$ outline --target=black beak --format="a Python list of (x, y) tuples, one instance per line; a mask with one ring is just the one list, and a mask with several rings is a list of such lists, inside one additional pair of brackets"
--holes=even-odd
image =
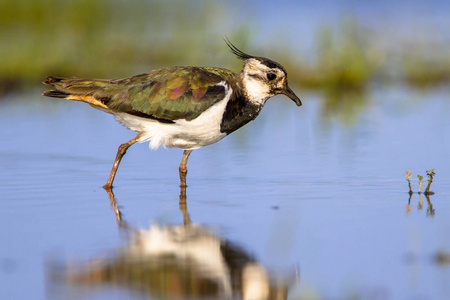
[(287, 87), (281, 91), (281, 92), (287, 96), (296, 103), (297, 106), (301, 106), (302, 104), (301, 100), (300, 100), (290, 88), (289, 86), (285, 86)]

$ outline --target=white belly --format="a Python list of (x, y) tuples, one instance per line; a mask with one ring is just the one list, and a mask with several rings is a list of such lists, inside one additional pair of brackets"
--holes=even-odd
[[(138, 142), (143, 142), (150, 141), (149, 148), (156, 149), (160, 146), (171, 148), (172, 147), (180, 148), (184, 150), (192, 150), (215, 143), (223, 138), (227, 135), (219, 130), (225, 108), (233, 91), (230, 87), (225, 98), (206, 110), (199, 116), (193, 120), (187, 121), (183, 119), (175, 120), (175, 123), (161, 123), (155, 120), (139, 117), (124, 113), (116, 113), (114, 116), (118, 121), (130, 129), (143, 134)], [(226, 88), (225, 83), (219, 83)]]

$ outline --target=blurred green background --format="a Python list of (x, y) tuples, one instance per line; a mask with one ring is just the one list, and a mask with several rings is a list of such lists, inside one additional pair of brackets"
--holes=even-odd
[(0, 2), (0, 95), (14, 90), (36, 86), (48, 75), (76, 77), (117, 78), (126, 77), (158, 68), (175, 65), (221, 66), (239, 71), (241, 63), (230, 54), (222, 39), (226, 35), (241, 49), (255, 55), (267, 56), (282, 63), (288, 69), (291, 84), (311, 89), (342, 90), (363, 90), (370, 83), (406, 83), (415, 87), (427, 88), (448, 83), (450, 79), (450, 61), (448, 25), (444, 10), (450, 6), (443, 1), (430, 1), (423, 3), (416, 1), (378, 2), (326, 1), (281, 2), (259, 1), (184, 1), (58, 0), (16, 0)]

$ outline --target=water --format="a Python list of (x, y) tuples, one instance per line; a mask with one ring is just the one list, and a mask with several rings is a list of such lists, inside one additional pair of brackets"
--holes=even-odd
[[(234, 269), (253, 271), (251, 278), (269, 277), (267, 283), (280, 292), (286, 287), (291, 299), (450, 299), (448, 255), (450, 251), (450, 130), (448, 89), (417, 91), (401, 87), (373, 87), (358, 105), (348, 105), (343, 97), (331, 112), (325, 108), (332, 106), (322, 94), (308, 94), (296, 89), (304, 104), (300, 109), (286, 98), (277, 96), (269, 101), (258, 119), (216, 144), (194, 151), (189, 160), (188, 186), (186, 198), (180, 196), (178, 168), (183, 152), (178, 149), (150, 151), (144, 143), (131, 147), (123, 160), (116, 179), (113, 198), (100, 187), (106, 182), (118, 145), (135, 136), (110, 116), (83, 104), (39, 97), (40, 90), (11, 96), (0, 102), (0, 259), (0, 299), (116, 299), (185, 298), (190, 295), (180, 287), (190, 287), (193, 299), (200, 297), (201, 278), (214, 274), (222, 279), (222, 296), (226, 294), (225, 273), (216, 271), (224, 266), (223, 261), (186, 263), (186, 257), (199, 253), (200, 258), (216, 257), (218, 244), (236, 247)], [(201, 247), (188, 239), (183, 246), (178, 245), (168, 261), (149, 254), (135, 245), (151, 243), (151, 233), (158, 229), (181, 231), (184, 237), (202, 237), (208, 241)], [(413, 173), (413, 189), (417, 191), (417, 174), (427, 177), (425, 171), (434, 168), (437, 174), (430, 189), (436, 193), (428, 198), (414, 194), (410, 200), (404, 174), (407, 169)], [(109, 276), (122, 276), (120, 283), (104, 278), (76, 283), (69, 279), (94, 272), (93, 259), (109, 267)], [(136, 270), (130, 260), (153, 269), (144, 282), (127, 278), (123, 270)], [(123, 217), (119, 221), (111, 206), (111, 199), (115, 200)], [(179, 274), (192, 274), (185, 283)], [(443, 263), (435, 258), (440, 253), (445, 254)], [(137, 237), (134, 230), (143, 230)]]

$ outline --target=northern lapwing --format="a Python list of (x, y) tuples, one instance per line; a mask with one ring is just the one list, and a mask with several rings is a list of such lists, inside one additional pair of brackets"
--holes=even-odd
[(84, 102), (95, 108), (111, 114), (123, 125), (138, 133), (133, 139), (119, 146), (111, 172), (104, 188), (111, 189), (121, 159), (132, 144), (150, 141), (150, 149), (156, 149), (161, 145), (168, 148), (174, 147), (183, 149), (184, 153), (179, 169), (179, 174), (182, 188), (186, 188), (187, 160), (193, 150), (215, 143), (256, 118), (269, 98), (278, 94), (284, 94), (294, 101), (300, 107), (302, 103), (288, 85), (286, 69), (278, 63), (267, 58), (249, 55), (240, 50), (227, 39), (224, 40), (233, 54), (245, 62), (242, 71), (238, 74), (226, 69), (213, 67), (173, 67), (156, 70), (128, 78), (111, 80), (103, 79), (62, 78), (48, 76), (43, 83), (52, 86), (53, 90), (43, 92), (44, 96)]

